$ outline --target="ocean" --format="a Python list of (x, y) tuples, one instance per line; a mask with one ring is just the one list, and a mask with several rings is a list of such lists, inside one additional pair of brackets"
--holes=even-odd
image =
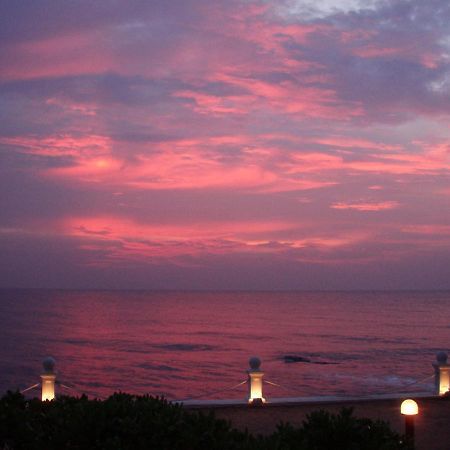
[[(433, 391), (433, 361), (438, 350), (450, 351), (450, 292), (208, 292), (0, 290), (0, 393), (17, 389), (21, 390), (39, 382), (43, 359), (48, 356), (55, 357), (59, 379), (58, 394), (82, 394), (102, 398), (118, 391), (163, 396), (169, 399), (246, 398), (246, 386), (238, 384), (246, 380), (249, 357), (259, 356), (266, 381), (264, 393), (267, 398), (298, 396), (337, 395), (360, 395), (409, 391)], [(39, 390), (29, 390), (28, 395), (39, 395)]]

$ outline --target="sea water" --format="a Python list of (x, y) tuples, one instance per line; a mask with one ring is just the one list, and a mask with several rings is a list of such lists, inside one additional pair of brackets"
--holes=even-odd
[[(433, 361), (438, 350), (450, 351), (450, 292), (199, 292), (0, 290), (0, 391), (23, 389), (40, 381), (42, 359), (50, 355), (57, 360), (58, 380), (66, 387), (58, 386), (59, 393), (72, 394), (83, 393), (101, 398), (118, 391), (165, 396), (170, 399), (209, 398), (246, 398), (246, 385), (233, 387), (246, 380), (249, 356), (259, 356), (268, 384), (264, 385), (266, 397), (333, 395), (357, 395), (433, 390)], [(37, 390), (28, 393), (38, 396)]]

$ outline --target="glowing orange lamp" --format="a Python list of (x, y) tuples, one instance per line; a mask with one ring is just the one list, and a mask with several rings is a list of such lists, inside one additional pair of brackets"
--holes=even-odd
[(256, 357), (252, 357), (249, 361), (250, 369), (247, 371), (248, 377), (249, 390), (248, 399), (249, 404), (254, 406), (258, 405), (262, 405), (265, 401), (262, 391), (263, 389), (263, 378), (264, 374), (260, 368), (261, 363), (260, 359)]
[(52, 401), (55, 397), (55, 385), (56, 375), (55, 366), (56, 362), (52, 357), (48, 357), (44, 359), (43, 364), (44, 371), (41, 375), (42, 395), (42, 402), (47, 400)]
[(401, 414), (405, 416), (405, 433), (406, 439), (410, 441), (414, 446), (415, 424), (415, 417), (419, 412), (418, 404), (414, 400), (410, 399), (407, 399), (402, 402), (401, 407)]

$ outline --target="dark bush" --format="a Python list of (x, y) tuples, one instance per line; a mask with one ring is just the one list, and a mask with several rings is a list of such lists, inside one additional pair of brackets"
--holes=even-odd
[(407, 448), (401, 441), (401, 437), (392, 431), (386, 423), (355, 418), (350, 410), (343, 410), (338, 416), (322, 411), (312, 413), (300, 427), (284, 424), (279, 425), (277, 431), (268, 437), (253, 436), (246, 432), (234, 430), (229, 422), (217, 419), (211, 414), (186, 411), (180, 405), (171, 403), (161, 398), (123, 394), (115, 394), (105, 400), (90, 400), (84, 396), (79, 398), (61, 397), (51, 402), (42, 402), (37, 399), (27, 400), (19, 393), (8, 392), (0, 401), (0, 450), (47, 450), (112, 449), (199, 450), (288, 450), (293, 449), (308, 450), (398, 450)]
[(282, 449), (315, 450), (397, 450), (401, 449), (406, 450), (412, 448), (405, 443), (403, 437), (392, 431), (387, 423), (353, 416), (351, 408), (343, 408), (339, 414), (335, 415), (322, 410), (311, 413), (303, 423), (301, 427), (294, 427), (289, 424), (279, 424), (277, 431), (268, 439), (272, 439), (272, 448)]

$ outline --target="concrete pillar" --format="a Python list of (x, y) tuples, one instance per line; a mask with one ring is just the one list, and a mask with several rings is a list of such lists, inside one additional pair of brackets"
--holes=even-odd
[(435, 371), (435, 390), (436, 394), (441, 396), (449, 392), (450, 388), (450, 364), (447, 363), (448, 357), (447, 353), (441, 351), (436, 354), (436, 361), (432, 363)]
[(263, 396), (263, 377), (264, 373), (260, 369), (261, 362), (259, 358), (255, 357), (249, 358), (249, 364), (250, 368), (247, 372), (248, 376), (248, 383), (249, 387), (248, 402), (253, 405), (259, 405), (264, 404), (265, 400)]
[(51, 357), (46, 357), (43, 362), (43, 367), (44, 371), (41, 375), (42, 395), (42, 401), (51, 400), (55, 399), (55, 386), (56, 374), (55, 367), (56, 361)]

